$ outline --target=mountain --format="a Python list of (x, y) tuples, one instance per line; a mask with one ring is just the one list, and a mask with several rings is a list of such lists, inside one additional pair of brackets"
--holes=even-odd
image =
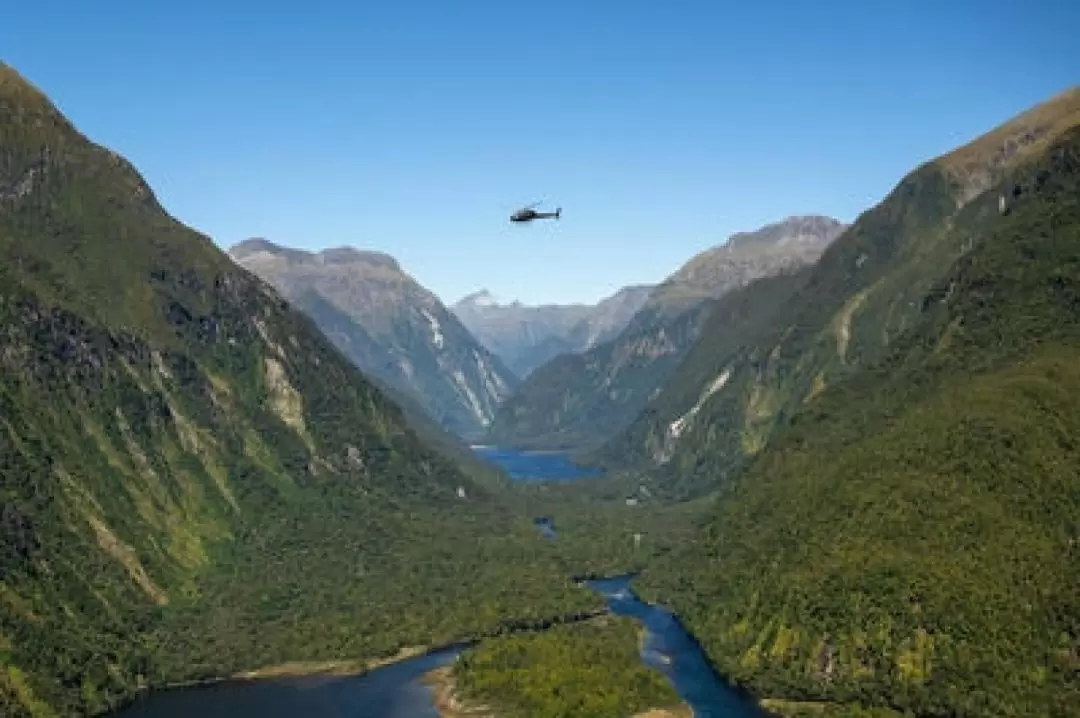
[(675, 370), (693, 344), (715, 300), (757, 278), (790, 273), (814, 261), (846, 225), (824, 216), (794, 216), (752, 232), (735, 234), (724, 244), (700, 253), (656, 287), (618, 336), (581, 354), (559, 356), (530, 375), (496, 413), (485, 441), (493, 444), (537, 448), (593, 449), (628, 426)]
[[(713, 490), (715, 503), (697, 542), (687, 542), (664, 563), (648, 567), (640, 583), (644, 594), (677, 609), (720, 670), (764, 696), (790, 700), (776, 704), (789, 714), (845, 715), (1074, 716), (1080, 703), (1080, 347), (1080, 87), (1049, 100), (949, 154), (918, 166), (793, 282), (760, 281), (721, 302), (698, 346), (621, 450), (646, 442), (668, 460), (666, 477), (684, 491)], [(677, 438), (669, 435), (672, 419), (682, 422)]]
[(594, 305), (579, 304), (530, 306), (517, 302), (506, 305), (499, 304), (486, 289), (466, 296), (454, 305), (452, 310), (482, 344), (501, 358), (518, 377), (525, 378), (538, 367), (560, 354), (583, 352), (618, 335), (647, 299), (653, 287), (644, 284), (625, 287)]
[(500, 494), (419, 440), (398, 408), (305, 317), (258, 277), (235, 264), (208, 239), (170, 217), (129, 161), (85, 138), (46, 97), (8, 66), (0, 64), (0, 670), (0, 715), (81, 715), (109, 710), (145, 688), (292, 661), (370, 659), (495, 628), (508, 617), (535, 618), (600, 604), (565, 581), (565, 567), (544, 550), (528, 518), (510, 513)]
[[(924, 297), (957, 260), (970, 251), (977, 237), (951, 235), (956, 215), (976, 196), (987, 189), (994, 170), (1037, 149), (1054, 132), (1056, 117), (1072, 118), (1074, 97), (1066, 93), (941, 160), (928, 163), (904, 178), (883, 202), (867, 212), (814, 264), (787, 278), (756, 283), (720, 301), (701, 337), (677, 373), (623, 434), (592, 456), (615, 468), (663, 467), (684, 486), (709, 486), (716, 477), (735, 470), (764, 447), (774, 427), (829, 385), (888, 352), (893, 341), (921, 319)], [(684, 444), (707, 451), (707, 461), (691, 449), (678, 450)], [(689, 480), (698, 471), (702, 481)]]
[(262, 239), (250, 239), (233, 246), (229, 251), (234, 260), (274, 286), (284, 297), (307, 314), (358, 367), (416, 401), (444, 428), (462, 437), (476, 437), (486, 428), (496, 408), (514, 389), (518, 381), (497, 357), (480, 345), (460, 321), (432, 294), (406, 273), (392, 257), (383, 253), (346, 247), (329, 248), (316, 253), (285, 248)]
[(787, 272), (815, 262), (827, 246), (845, 229), (846, 225), (834, 219), (818, 215), (791, 216), (767, 225), (755, 231), (735, 233), (723, 244), (704, 251), (695, 256), (657, 287), (638, 315), (634, 317), (632, 325), (649, 325), (677, 316), (709, 299), (716, 299), (754, 279)]

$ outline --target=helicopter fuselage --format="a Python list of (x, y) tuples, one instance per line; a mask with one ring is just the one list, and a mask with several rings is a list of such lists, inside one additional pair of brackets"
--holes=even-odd
[(540, 212), (530, 209), (525, 209), (514, 213), (509, 220), (513, 222), (527, 222), (535, 219), (554, 218), (559, 218), (562, 210), (557, 210), (554, 212)]

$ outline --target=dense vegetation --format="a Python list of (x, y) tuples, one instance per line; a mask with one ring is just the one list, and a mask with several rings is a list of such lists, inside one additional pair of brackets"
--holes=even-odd
[[(1075, 438), (1080, 429), (1080, 129), (1072, 129), (994, 168), (994, 184), (977, 196), (958, 179), (954, 154), (919, 170), (884, 205), (909, 228), (907, 234), (871, 234), (881, 212), (868, 213), (822, 260), (832, 265), (872, 237), (897, 242), (930, 235), (964, 252), (938, 272), (909, 318), (909, 330), (893, 336), (878, 360), (866, 360), (790, 415), (744, 473), (725, 484), (700, 544), (681, 548), (670, 562), (652, 564), (638, 582), (643, 595), (672, 604), (723, 671), (765, 696), (825, 703), (826, 713), (847, 714), (859, 706), (927, 715), (1075, 716), (1080, 697), (1080, 454)], [(828, 302), (828, 275), (819, 268), (804, 285)], [(707, 460), (714, 448), (699, 442), (681, 448)], [(914, 243), (890, 248), (892, 256), (936, 246)], [(940, 192), (917, 191), (928, 181), (939, 182)], [(801, 325), (782, 331), (813, 333), (816, 327)], [(962, 199), (959, 211), (947, 211), (954, 196)], [(1003, 215), (997, 206), (1001, 195), (1008, 197)], [(874, 281), (891, 282), (883, 270)], [(853, 337), (851, 347), (871, 344)]]
[(566, 578), (575, 560), (558, 552), (503, 496), (495, 479), (475, 480), (461, 471), (448, 442), (440, 454), (420, 441), (402, 411), (350, 364), (312, 324), (261, 281), (235, 265), (208, 240), (169, 217), (128, 162), (87, 140), (38, 92), (8, 67), (0, 66), (0, 503), (0, 714), (45, 716), (101, 712), (145, 686), (299, 660), (371, 658), (410, 644), (424, 644), (496, 629), (508, 621), (545, 618), (599, 608), (603, 600), (575, 588)]
[[(497, 474), (474, 472), (462, 449), (404, 398), (405, 411), (358, 371), (311, 321), (202, 238), (167, 215), (130, 164), (83, 138), (37, 91), (0, 64), (0, 713), (41, 716), (101, 712), (146, 686), (294, 661), (370, 657), (600, 608), (601, 598), (572, 586), (568, 576), (644, 569), (638, 588), (675, 608), (721, 670), (794, 715), (1073, 715), (1080, 702), (1080, 393), (1080, 129), (1080, 92), (913, 173), (839, 239), (813, 268), (756, 283), (717, 302), (702, 340), (628, 435), (601, 452), (614, 465), (660, 469), (577, 486), (540, 486), (509, 493)], [(532, 716), (574, 705), (626, 712), (660, 704), (667, 686), (638, 662), (628, 623), (495, 639), (473, 651), (458, 673), (464, 690)], [(676, 368), (665, 359), (627, 373), (656, 383)], [(653, 390), (631, 383), (614, 401), (644, 406)], [(530, 523), (539, 513), (553, 517), (560, 538), (547, 541)], [(631, 421), (606, 410), (587, 415), (590, 430)], [(711, 495), (661, 509), (652, 503), (663, 487), (680, 498)], [(638, 345), (645, 357), (671, 336), (669, 327)], [(569, 399), (553, 394), (549, 408), (559, 417)], [(683, 314), (687, 336), (703, 315)]]
[(662, 674), (644, 666), (638, 653), (640, 626), (628, 618), (606, 616), (595, 622), (559, 627), (543, 633), (515, 635), (488, 640), (462, 654), (453, 671), (456, 687), (463, 698), (491, 706), (501, 718), (564, 718), (571, 715), (580, 718), (622, 718), (653, 708), (676, 707), (682, 702)]

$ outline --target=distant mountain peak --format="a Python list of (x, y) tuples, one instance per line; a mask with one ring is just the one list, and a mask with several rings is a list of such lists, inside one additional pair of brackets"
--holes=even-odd
[(455, 304), (459, 307), (469, 306), (478, 307), (494, 307), (499, 305), (498, 301), (488, 289), (485, 288), (465, 296)]
[(523, 377), (545, 362), (559, 354), (585, 351), (598, 342), (614, 336), (622, 329), (647, 298), (650, 287), (639, 285), (624, 288), (595, 304), (557, 304), (551, 303), (532, 305), (516, 300), (506, 304), (499, 303), (489, 290), (483, 288), (464, 297), (454, 304), (453, 311), (469, 330), (491, 351), (501, 358), (518, 377)]
[(236, 256), (248, 256), (260, 252), (266, 252), (272, 254), (278, 254), (285, 250), (285, 248), (261, 237), (253, 237), (239, 242), (235, 244), (228, 250), (231, 255)]
[(395, 258), (387, 253), (348, 246), (329, 247), (315, 252), (285, 248), (262, 239), (252, 239), (231, 248), (232, 259), (272, 285), (280, 294), (310, 316), (331, 340), (361, 369), (415, 403), (444, 428), (460, 435), (481, 432), (494, 413), (494, 408), (510, 393), (516, 381), (511, 371), (472, 336), (460, 320), (446, 308), (438, 298), (401, 267)]
[(715, 298), (729, 289), (761, 275), (763, 257), (772, 257), (785, 266), (814, 261), (827, 246), (849, 226), (829, 216), (817, 214), (800, 214), (766, 224), (755, 230), (737, 232), (729, 236), (726, 242), (701, 251), (695, 255), (664, 281), (650, 299), (649, 305), (662, 304), (673, 295), (685, 295), (688, 291), (696, 300), (711, 296)]
[(847, 225), (831, 217), (818, 214), (802, 214), (800, 215), (791, 215), (781, 220), (769, 223), (756, 230), (737, 232), (731, 235), (726, 243), (720, 247), (736, 248), (756, 243), (781, 245), (793, 243), (819, 242), (826, 238), (835, 238)]
[(395, 258), (384, 252), (373, 250), (365, 250), (345, 245), (327, 248), (316, 252), (286, 247), (260, 237), (245, 239), (228, 249), (228, 254), (237, 260), (243, 260), (256, 254), (263, 253), (282, 258), (294, 263), (313, 263), (327, 265), (341, 265), (359, 263), (382, 267), (401, 272), (401, 267)]
[(339, 264), (364, 263), (375, 266), (380, 266), (390, 269), (400, 271), (400, 265), (394, 257), (384, 252), (373, 250), (363, 250), (349, 246), (340, 246), (321, 250), (315, 257), (320, 263), (332, 265)]

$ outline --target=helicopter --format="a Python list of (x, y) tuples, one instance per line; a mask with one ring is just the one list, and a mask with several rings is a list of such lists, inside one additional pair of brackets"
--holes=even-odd
[(534, 208), (541, 203), (537, 202), (513, 213), (510, 218), (510, 222), (527, 222), (536, 219), (552, 218), (559, 219), (561, 215), (561, 208), (556, 208), (555, 212), (537, 212)]

